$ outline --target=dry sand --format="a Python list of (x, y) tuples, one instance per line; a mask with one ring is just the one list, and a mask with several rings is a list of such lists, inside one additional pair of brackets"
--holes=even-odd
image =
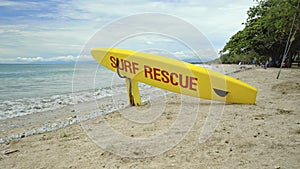
[[(76, 124), (54, 131), (14, 140), (0, 145), (0, 168), (135, 168), (258, 168), (283, 169), (300, 168), (300, 69), (283, 69), (280, 78), (276, 79), (278, 69), (264, 69), (256, 68), (251, 70), (244, 71), (231, 75), (254, 86), (258, 89), (258, 93), (256, 105), (220, 104), (204, 100), (184, 97), (183, 100), (179, 94), (170, 94), (158, 101), (163, 101), (166, 106), (162, 109), (154, 106), (156, 102), (148, 103), (138, 108), (129, 107), (123, 110), (99, 117), (80, 124)], [(166, 143), (162, 145), (155, 142), (150, 144), (143, 149), (132, 144), (122, 144), (127, 146), (117, 149), (120, 144), (114, 137), (115, 133), (111, 133), (107, 130), (99, 132), (102, 138), (98, 135), (88, 136), (93, 130), (97, 131), (92, 124), (103, 124), (103, 120), (108, 123), (116, 130), (131, 139), (158, 137), (170, 129), (175, 129), (165, 138), (160, 141)], [(223, 114), (213, 134), (203, 143), (199, 143), (199, 138), (206, 120), (211, 114), (211, 106), (220, 109), (224, 108)], [(81, 111), (94, 111), (94, 107), (85, 105)], [(180, 118), (184, 120), (179, 126), (172, 126)], [(126, 154), (130, 157), (123, 157), (108, 151), (115, 151), (122, 155)], [(56, 112), (73, 111), (70, 107)], [(148, 123), (147, 121), (149, 114), (154, 122)], [(174, 144), (167, 152), (164, 148)], [(183, 103), (186, 107), (178, 111)], [(66, 113), (62, 115), (68, 117), (71, 113)], [(18, 131), (6, 131), (10, 134)], [(143, 113), (137, 116), (136, 111)], [(127, 119), (132, 118), (139, 123)], [(96, 139), (101, 146), (95, 144)], [(158, 151), (155, 156), (152, 151)], [(27, 124), (36, 124), (34, 121)], [(163, 110), (160, 114), (155, 114)], [(148, 147), (153, 145), (153, 149)], [(152, 111), (144, 111), (149, 109)]]

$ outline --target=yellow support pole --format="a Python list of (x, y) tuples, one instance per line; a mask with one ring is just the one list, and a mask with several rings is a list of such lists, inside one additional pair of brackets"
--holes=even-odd
[(138, 85), (138, 81), (134, 80), (135, 79), (126, 78), (126, 87), (128, 95), (128, 99), (130, 103), (131, 106), (137, 106), (141, 105), (140, 93), (139, 92)]

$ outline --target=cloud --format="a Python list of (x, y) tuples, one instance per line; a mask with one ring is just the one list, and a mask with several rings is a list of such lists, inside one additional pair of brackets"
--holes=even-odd
[(74, 56), (72, 55), (68, 55), (64, 56), (58, 56), (49, 58), (39, 57), (18, 57), (15, 59), (6, 60), (9, 61), (11, 63), (46, 63), (74, 63), (78, 61), (79, 62), (84, 62), (93, 61), (93, 59), (91, 56), (87, 55)]
[(24, 57), (18, 57), (16, 60), (16, 61), (21, 62), (40, 62), (45, 60), (41, 57), (28, 57), (30, 58)]

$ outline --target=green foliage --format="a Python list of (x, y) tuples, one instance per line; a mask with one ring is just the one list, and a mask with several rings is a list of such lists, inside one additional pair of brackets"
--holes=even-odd
[(300, 10), (297, 8), (298, 0), (255, 0), (258, 4), (257, 6), (251, 7), (247, 13), (248, 15), (247, 21), (245, 24), (244, 22), (245, 28), (233, 35), (224, 47), (221, 53), (227, 53), (221, 56), (222, 62), (226, 63), (231, 62), (235, 63), (237, 59), (241, 59), (238, 61), (250, 60), (254, 59), (255, 56), (259, 56), (257, 60), (262, 60), (271, 57), (274, 62), (279, 61), (282, 56), (284, 52), (285, 47), (290, 31), (295, 14), (297, 15), (295, 22), (292, 33), (291, 42), (292, 42), (290, 50), (289, 55), (293, 55), (295, 52), (300, 50), (300, 18), (298, 15)]

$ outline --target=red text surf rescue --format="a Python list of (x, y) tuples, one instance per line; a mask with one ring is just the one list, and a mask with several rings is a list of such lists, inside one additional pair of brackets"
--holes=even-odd
[[(144, 73), (144, 77), (150, 79), (158, 81), (175, 86), (181, 86), (182, 88), (186, 88), (191, 90), (193, 91), (197, 91), (197, 78), (192, 76), (184, 75), (180, 73), (172, 72), (168, 72), (167, 70), (163, 70), (159, 68), (153, 67), (146, 65), (144, 65), (143, 69)], [(129, 72), (132, 74), (136, 74), (139, 69), (139, 64), (135, 62), (129, 61), (121, 58), (118, 66), (119, 70), (126, 71), (124, 72)], [(111, 65), (113, 68), (117, 68), (117, 58), (113, 56), (110, 56)]]

